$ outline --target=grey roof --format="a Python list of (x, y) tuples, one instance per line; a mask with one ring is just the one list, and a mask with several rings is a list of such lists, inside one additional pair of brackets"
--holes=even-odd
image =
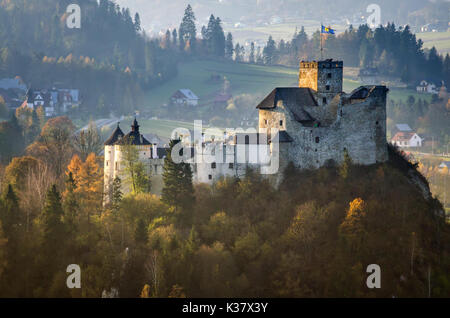
[(139, 145), (152, 145), (141, 133), (140, 135), (139, 126), (136, 119), (135, 119), (131, 127), (132, 129), (126, 136), (122, 131), (119, 126), (119, 124), (109, 139), (105, 143), (105, 145), (122, 145), (126, 144)]
[(122, 145), (126, 144), (137, 145), (151, 145), (151, 144), (141, 133), (140, 135), (139, 127), (140, 127), (138, 123), (136, 118), (135, 118), (132, 127), (131, 125), (132, 130), (119, 141), (118, 140), (117, 144), (122, 144)]
[(119, 122), (116, 128), (112, 134), (109, 139), (108, 138), (104, 144), (104, 145), (109, 146), (113, 145), (118, 141), (124, 137), (124, 134), (119, 126)]
[(300, 122), (309, 122), (314, 120), (309, 113), (304, 110), (303, 106), (317, 106), (317, 103), (314, 97), (312, 92), (310, 88), (292, 87), (285, 88), (276, 88), (256, 107), (259, 109), (275, 109), (279, 101), (282, 101), (285, 106), (291, 111), (295, 119)]
[(407, 132), (412, 131), (411, 127), (407, 124), (397, 124), (396, 123), (395, 128), (400, 131)]
[(17, 78), (6, 78), (0, 79), (0, 88), (7, 90), (10, 89), (19, 89), (25, 91), (27, 90), (27, 88), (25, 84), (24, 85), (21, 79), (16, 77)]
[(386, 94), (389, 90), (386, 86), (378, 85), (369, 85), (365, 86), (361, 86), (355, 89), (350, 93), (346, 99), (353, 100), (363, 100), (367, 98), (369, 96), (381, 96)]

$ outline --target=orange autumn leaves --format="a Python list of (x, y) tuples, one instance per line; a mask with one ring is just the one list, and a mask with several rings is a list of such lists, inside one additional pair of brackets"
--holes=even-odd
[(79, 195), (81, 201), (86, 202), (91, 209), (100, 209), (102, 201), (103, 173), (98, 162), (99, 162), (99, 158), (92, 152), (86, 159), (84, 163), (78, 155), (74, 155), (69, 165), (68, 165), (66, 174), (72, 173), (72, 176), (75, 182), (75, 193)]

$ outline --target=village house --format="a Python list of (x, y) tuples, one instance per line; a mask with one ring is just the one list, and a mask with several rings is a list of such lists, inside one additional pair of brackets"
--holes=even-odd
[(436, 89), (436, 85), (432, 83), (430, 83), (424, 80), (422, 80), (416, 88), (416, 91), (419, 93), (434, 94), (438, 94), (438, 90)]
[(46, 117), (52, 117), (65, 113), (72, 108), (78, 106), (80, 101), (79, 98), (79, 90), (75, 89), (58, 89), (54, 88), (50, 90), (45, 89), (39, 90), (29, 89), (27, 93), (27, 98), (24, 104), (26, 104), (28, 108), (35, 109), (39, 107), (43, 107)]
[(407, 148), (415, 148), (422, 147), (422, 143), (423, 139), (416, 133), (412, 131), (398, 131), (391, 140), (391, 143), (400, 147)]
[(42, 107), (44, 111), (46, 117), (52, 117), (56, 115), (55, 106), (55, 102), (52, 95), (50, 91), (44, 90), (37, 90), (29, 89), (27, 93), (27, 100), (23, 103), (26, 103), (27, 107), (31, 109), (36, 109)]
[(199, 98), (189, 89), (179, 89), (173, 94), (171, 98), (171, 102), (175, 104), (182, 105), (197, 106), (199, 101)]

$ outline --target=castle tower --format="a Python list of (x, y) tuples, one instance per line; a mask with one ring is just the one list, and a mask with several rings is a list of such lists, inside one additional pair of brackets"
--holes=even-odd
[(318, 105), (321, 106), (327, 105), (335, 96), (343, 91), (343, 61), (334, 61), (331, 59), (327, 59), (329, 60), (308, 62), (303, 61), (300, 63), (299, 82), (299, 87), (308, 88), (312, 89), (315, 93)]

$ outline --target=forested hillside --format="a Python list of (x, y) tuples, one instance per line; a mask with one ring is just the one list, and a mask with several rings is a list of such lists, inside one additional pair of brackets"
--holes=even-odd
[[(284, 173), (284, 181), (279, 189), (274, 188), (264, 177), (249, 170), (245, 177), (224, 179), (212, 186), (201, 184), (193, 187), (189, 165), (175, 164), (166, 158), (163, 195), (159, 197), (148, 193), (148, 187), (138, 187), (126, 196), (121, 191), (121, 184), (135, 178), (130, 170), (122, 179), (116, 178), (112, 191), (112, 202), (103, 208), (103, 178), (102, 159), (62, 139), (70, 133), (71, 122), (65, 117), (48, 121), (37, 141), (27, 149), (28, 156), (15, 158), (1, 174), (0, 230), (0, 297), (282, 297), (449, 297), (450, 230), (445, 221), (441, 204), (430, 195), (427, 182), (395, 149), (391, 149), (389, 162), (366, 167), (354, 165), (349, 157), (340, 166), (330, 165), (314, 171), (296, 171), (291, 165)], [(82, 270), (81, 289), (66, 288), (67, 264), (78, 264)], [(366, 268), (370, 263), (381, 266), (381, 289), (368, 289)]]
[[(132, 18), (129, 11), (118, 6), (108, 0), (97, 1), (91, 0), (80, 1), (81, 10), (81, 29), (71, 29), (66, 26), (67, 8), (71, 1), (48, 0), (36, 1), (14, 0), (2, 0), (0, 6), (0, 77), (9, 77), (20, 76), (28, 84), (36, 88), (49, 88), (56, 83), (81, 90), (84, 98), (84, 107), (93, 114), (92, 109), (108, 115), (111, 110), (122, 114), (131, 112), (139, 101), (143, 90), (158, 84), (176, 73), (176, 61), (173, 52), (160, 47), (159, 42), (150, 40), (141, 34), (140, 19), (138, 14)], [(96, 109), (100, 100), (103, 105)]]

